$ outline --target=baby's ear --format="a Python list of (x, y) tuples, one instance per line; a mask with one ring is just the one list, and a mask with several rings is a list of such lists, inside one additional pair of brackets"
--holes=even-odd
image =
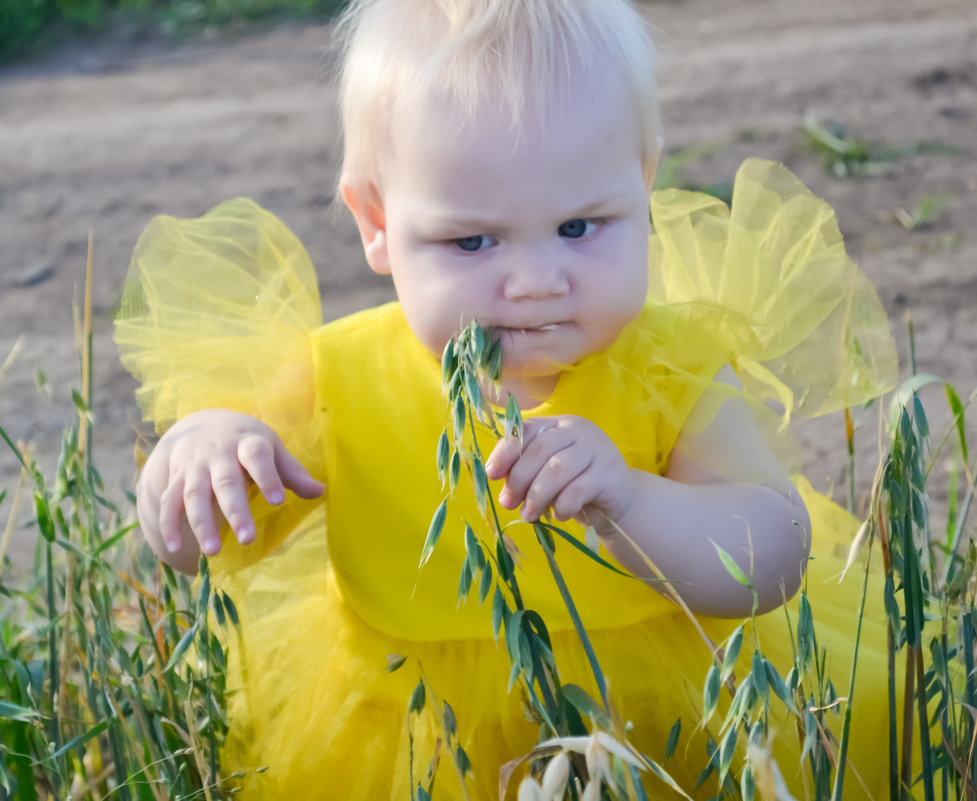
[(664, 141), (662, 137), (656, 137), (658, 147), (653, 155), (644, 159), (642, 166), (642, 170), (647, 192), (650, 193), (653, 188)]
[(357, 223), (366, 259), (371, 269), (378, 274), (390, 274), (390, 270), (386, 231), (386, 223), (382, 200), (378, 191), (373, 183), (356, 186), (351, 182), (344, 179), (339, 183), (342, 197)]

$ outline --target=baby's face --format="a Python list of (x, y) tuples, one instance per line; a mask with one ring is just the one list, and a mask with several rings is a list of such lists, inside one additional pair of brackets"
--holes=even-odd
[(639, 151), (637, 127), (624, 92), (608, 83), (583, 77), (547, 124), (529, 121), (517, 135), (506, 118), (485, 107), (461, 126), (433, 101), (414, 114), (394, 116), (391, 150), (382, 170), (382, 240), (367, 256), (375, 270), (391, 273), (409, 326), (422, 343), (439, 356), (448, 339), (474, 318), (497, 335), (503, 346), (503, 386), (524, 405), (532, 405), (550, 395), (563, 368), (610, 345), (642, 308), (647, 291), (649, 219), (647, 193)]

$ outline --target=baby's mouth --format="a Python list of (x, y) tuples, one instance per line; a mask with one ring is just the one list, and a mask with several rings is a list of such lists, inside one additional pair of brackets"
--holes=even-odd
[(496, 327), (495, 330), (499, 332), (505, 332), (519, 334), (526, 334), (541, 333), (555, 330), (559, 328), (560, 323), (549, 323), (533, 327)]

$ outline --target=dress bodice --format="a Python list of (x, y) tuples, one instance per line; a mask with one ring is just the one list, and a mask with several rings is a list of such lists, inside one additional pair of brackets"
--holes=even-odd
[[(327, 491), (326, 514), (330, 557), (343, 595), (366, 621), (384, 632), (411, 639), (490, 638), (490, 603), (479, 607), (474, 596), (456, 611), (452, 606), (465, 557), (463, 521), (492, 544), (491, 529), (482, 524), (470, 482), (463, 478), (449, 502), (445, 530), (432, 558), (419, 573), (417, 564), (432, 515), (443, 497), (435, 466), (435, 447), (448, 418), (438, 361), (411, 333), (398, 304), (388, 304), (324, 326), (313, 334), (317, 407), (322, 416)], [(552, 397), (523, 414), (527, 417), (562, 414), (580, 414), (595, 423), (619, 446), (629, 466), (660, 474), (684, 421), (713, 374), (731, 355), (701, 327), (684, 318), (678, 310), (651, 303), (607, 351), (592, 355), (563, 374)], [(637, 579), (615, 575), (565, 544), (558, 548), (559, 562), (586, 623), (603, 629), (628, 624), (673, 607)], [(504, 526), (521, 552), (519, 581), (528, 606), (539, 611), (553, 629), (571, 625), (530, 525), (519, 523), (515, 513), (496, 507)], [(494, 443), (488, 431), (477, 436), (483, 457), (487, 457)], [(568, 520), (562, 527), (578, 538), (584, 537), (580, 525)]]

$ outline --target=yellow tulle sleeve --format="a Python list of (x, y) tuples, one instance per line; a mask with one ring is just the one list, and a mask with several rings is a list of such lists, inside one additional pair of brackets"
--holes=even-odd
[(651, 245), (651, 296), (675, 304), (695, 302), (714, 306), (743, 323), (753, 334), (745, 348), (739, 346), (734, 364), (747, 392), (753, 397), (776, 400), (783, 406), (785, 423), (793, 411), (810, 417), (866, 402), (892, 387), (897, 377), (897, 358), (885, 313), (871, 283), (848, 256), (831, 206), (813, 195), (785, 166), (751, 158), (737, 172), (731, 205), (705, 194), (672, 189), (653, 193), (651, 203), (655, 233)]
[[(200, 218), (185, 220), (162, 216), (153, 219), (136, 243), (114, 331), (122, 362), (140, 383), (136, 396), (145, 419), (153, 421), (160, 432), (185, 415), (207, 408), (224, 408), (252, 415), (272, 426), (287, 447), (317, 478), (324, 473), (321, 434), (315, 414), (313, 367), (310, 333), (321, 324), (321, 309), (315, 272), (304, 247), (279, 219), (249, 200), (240, 198), (224, 202)], [(261, 536), (255, 544), (243, 549), (227, 534), (221, 554), (212, 561), (216, 572), (233, 571), (266, 555), (311, 511), (313, 505), (291, 501), (283, 507), (270, 508), (256, 496), (252, 507)]]

